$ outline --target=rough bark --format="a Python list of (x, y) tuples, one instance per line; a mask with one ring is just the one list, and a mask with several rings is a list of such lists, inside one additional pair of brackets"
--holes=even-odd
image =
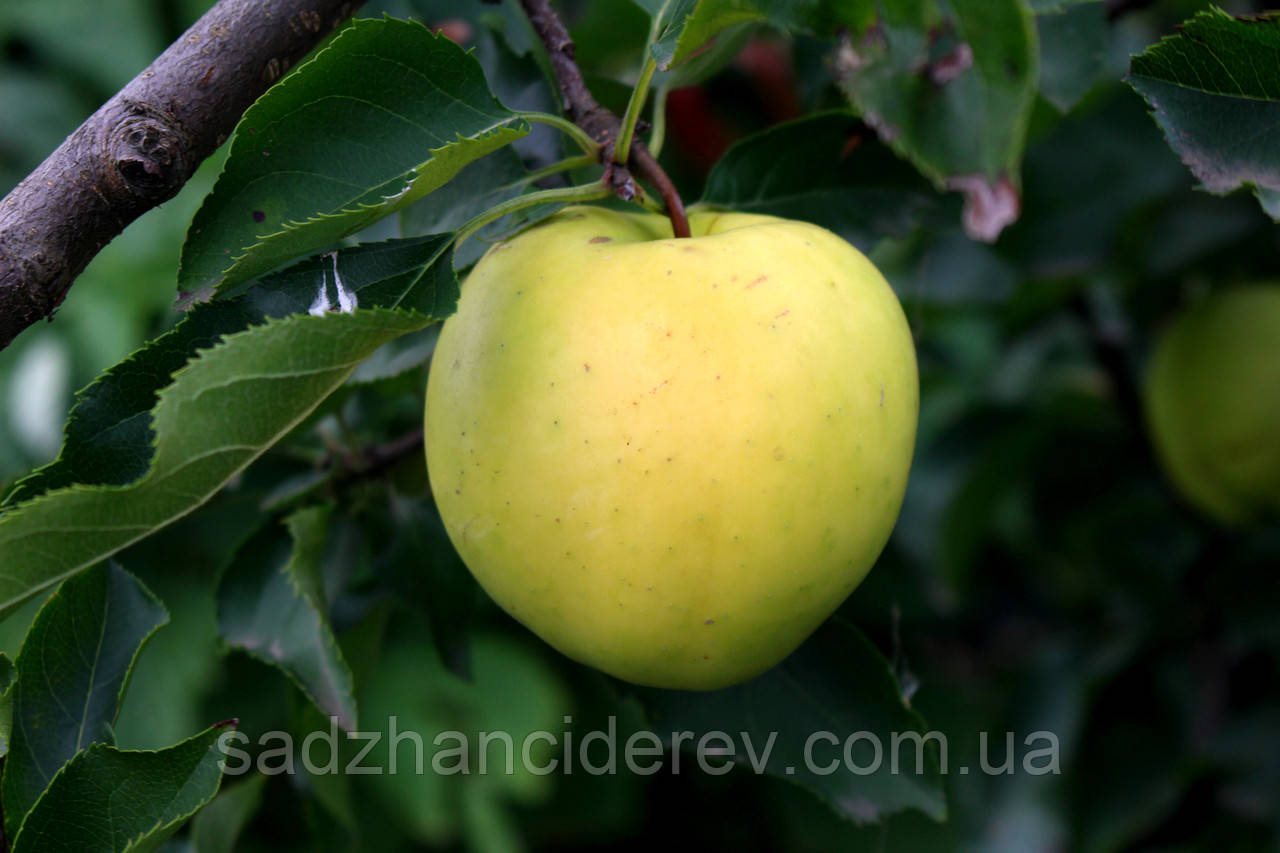
[(80, 126), (60, 147), (0, 202), (0, 350), (40, 317), (51, 317), (79, 273), (99, 251), (137, 217), (175, 195), (200, 164), (225, 140), (246, 108), (360, 5), (363, 0), (221, 0), (158, 58)]

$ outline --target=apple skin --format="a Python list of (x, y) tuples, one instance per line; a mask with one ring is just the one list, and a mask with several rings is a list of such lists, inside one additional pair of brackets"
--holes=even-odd
[(425, 442), (430, 481), (450, 539), (480, 584), (505, 610), (567, 656), (632, 683), (669, 688), (714, 689), (747, 680), (781, 661), (857, 587), (885, 545), (900, 509), (913, 450), (918, 413), (918, 379), (912, 336), (896, 296), (872, 263), (840, 237), (810, 224), (751, 214), (693, 211), (691, 239), (674, 239), (665, 217), (573, 206), (490, 250), (466, 280), (456, 314), (445, 322), (431, 368), (426, 399)]
[(1188, 501), (1211, 517), (1229, 526), (1248, 523), (1267, 513), (1280, 512), (1280, 284), (1266, 283), (1220, 291), (1177, 316), (1160, 338), (1153, 352), (1146, 384), (1146, 407), (1153, 441), (1167, 473)]

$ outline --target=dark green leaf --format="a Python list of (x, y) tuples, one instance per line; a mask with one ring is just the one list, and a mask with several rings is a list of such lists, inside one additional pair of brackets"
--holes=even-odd
[(198, 809), (214, 797), (221, 782), (223, 753), (218, 744), (221, 734), (231, 730), (220, 724), (168, 749), (151, 752), (119, 750), (104, 744), (95, 744), (66, 765), (34, 807), (13, 842), (13, 853), (140, 853), (154, 850)]
[(14, 684), (16, 677), (16, 669), (13, 663), (6, 654), (0, 651), (0, 760), (8, 754), (11, 740), (13, 713)]
[(1167, 140), (1208, 191), (1220, 195), (1250, 186), (1269, 215), (1280, 221), (1280, 16), (1270, 15), (1240, 21), (1217, 9), (1201, 12), (1183, 24), (1178, 35), (1168, 37), (1132, 59), (1129, 83), (1146, 99)]
[(720, 31), (709, 43), (689, 56), (684, 62), (669, 70), (656, 72), (652, 82), (655, 89), (660, 86), (670, 89), (701, 84), (722, 70), (738, 56), (753, 36), (758, 36), (762, 28), (758, 21), (750, 19), (729, 26)]
[(465, 675), (467, 671), (467, 637), (483, 594), (450, 542), (436, 509), (429, 499), (415, 499), (392, 493), (388, 506), (388, 517), (379, 521), (386, 525), (388, 548), (379, 560), (380, 568), (388, 575), (398, 601), (424, 610), (441, 660), (454, 672)]
[(328, 313), (275, 320), (228, 337), (188, 364), (158, 396), (153, 417), (155, 455), (147, 476), (128, 486), (72, 486), (50, 492), (14, 508), (0, 518), (0, 559), (8, 570), (0, 583), (0, 607), (10, 607), (44, 588), (99, 561), (193, 511), (302, 421), (348, 378), (357, 365), (385, 342), (433, 323), (431, 316), (402, 310), (361, 309), (351, 313)]
[[(1126, 220), (1190, 183), (1185, 172), (1142, 109), (1141, 101), (1117, 86), (1112, 97), (1102, 100), (1095, 109), (1076, 111), (1039, 139), (1028, 153), (1025, 165), (1024, 219), (1001, 240), (1031, 274), (1059, 276), (1082, 273), (1113, 257)], [(1162, 232), (1156, 236), (1161, 254), (1177, 253)]]
[(323, 714), (336, 718), (341, 729), (354, 732), (357, 720), (353, 678), (330, 627), (322, 575), (330, 508), (312, 507), (295, 512), (285, 522), (287, 530), (271, 525), (245, 543), (222, 576), (218, 591), (218, 622), (220, 634), (230, 646), (241, 649), (286, 673)]
[(1042, 95), (1063, 113), (1069, 111), (1101, 80), (1106, 70), (1105, 59), (1109, 36), (1109, 28), (1101, 3), (1087, 3), (1068, 7), (1058, 13), (1041, 14), (1036, 18), (1040, 51), (1039, 89)]
[(146, 473), (154, 456), (152, 414), (159, 392), (172, 382), (172, 375), (200, 351), (216, 345), (223, 337), (271, 319), (309, 311), (323, 287), (329, 300), (336, 300), (334, 272), (361, 307), (406, 308), (437, 318), (451, 313), (458, 293), (448, 256), (450, 233), (360, 246), (331, 255), (315, 257), (267, 277), (241, 297), (198, 305), (178, 326), (109, 370), (79, 394), (65, 428), (64, 444), (59, 459), (19, 482), (0, 508), (7, 509), (54, 489), (76, 484), (123, 486), (136, 481)]
[[(446, 186), (401, 212), (401, 230), (407, 235), (436, 234), (458, 230), (475, 216), (502, 202), (520, 195), (529, 188), (524, 179), (527, 173), (515, 151), (507, 147), (466, 167)], [(482, 228), (455, 250), (455, 265), (459, 270), (470, 266), (495, 242), (513, 231), (554, 213), (563, 204), (547, 204), (523, 210), (500, 219)]]
[(916, 226), (923, 212), (932, 205), (932, 191), (917, 173), (878, 143), (853, 114), (842, 112), (822, 113), (771, 128), (739, 142), (724, 155), (709, 175), (702, 201), (736, 210), (810, 221), (830, 229), (866, 251), (886, 235), (904, 236)]
[(434, 350), (438, 331), (433, 327), (417, 333), (412, 333), (390, 342), (377, 350), (355, 370), (349, 382), (355, 384), (373, 383), (395, 378), (413, 370), (423, 367), (429, 360)]
[(267, 776), (255, 774), (249, 778), (224, 790), (207, 805), (197, 813), (192, 823), (191, 840), (194, 853), (235, 853), (237, 838), (260, 807)]
[[(850, 819), (867, 822), (906, 809), (919, 809), (939, 821), (947, 816), (936, 739), (923, 740), (919, 753), (913, 735), (925, 736), (924, 721), (905, 703), (888, 662), (854, 626), (835, 617), (783, 662), (765, 674), (742, 685), (708, 693), (643, 690), (640, 698), (650, 711), (653, 730), (664, 735), (692, 730), (695, 743), (708, 732), (730, 732), (734, 759), (743, 766), (804, 785)], [(850, 744), (851, 766), (843, 755), (846, 744)], [(710, 762), (718, 766), (726, 759), (717, 757)], [(875, 741), (881, 749), (877, 760)]]
[(969, 236), (991, 242), (1017, 217), (1019, 172), (1036, 86), (1038, 55), (1034, 18), (1023, 0), (951, 0), (952, 18), (944, 18), (934, 0), (912, 0), (884, 5), (880, 25), (857, 42), (846, 38), (836, 58), (836, 76), (849, 101), (895, 151), (909, 160), (939, 187), (963, 191), (966, 197), (964, 223)]
[(654, 16), (654, 40), (651, 49), (660, 69), (682, 64), (725, 29), (756, 20), (766, 20), (774, 26), (789, 32), (817, 32), (824, 36), (841, 28), (848, 32), (861, 33), (876, 21), (876, 0), (843, 0), (839, 3), (825, 3), (821, 0), (635, 0)]
[(660, 68), (667, 69), (682, 62), (722, 30), (733, 25), (762, 19), (764, 15), (762, 5), (754, 0), (667, 0), (659, 5), (648, 3), (651, 12), (655, 15), (653, 44), (650, 49)]
[(386, 19), (359, 21), (341, 33), (330, 46), (282, 80), (248, 110), (238, 127), (224, 172), (192, 224), (179, 275), (180, 289), (197, 298), (251, 279), (296, 256), (321, 248), (417, 201), (452, 178), (466, 165), (528, 133), (528, 124), (495, 100), (475, 59), (451, 41), (414, 22)]
[(766, 21), (785, 31), (813, 31), (826, 34), (841, 28), (859, 34), (875, 21), (875, 0), (845, 0), (839, 3), (830, 3), (819, 0), (784, 0), (780, 3), (761, 0), (636, 0), (653, 18), (653, 35), (650, 50), (662, 70), (680, 66), (725, 30), (750, 22)]
[(41, 610), (28, 633), (15, 665), (20, 677), (13, 691), (13, 718), (11, 748), (4, 767), (3, 786), (5, 833), (13, 839), (26, 815), (64, 763), (92, 744), (114, 742), (110, 727), (116, 717), (128, 677), (141, 646), (169, 618), (163, 606), (136, 578), (113, 563), (104, 563), (64, 582)]

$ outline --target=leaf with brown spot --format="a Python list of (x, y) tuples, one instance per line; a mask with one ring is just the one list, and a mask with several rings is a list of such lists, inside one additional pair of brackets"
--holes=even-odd
[(1209, 192), (1220, 195), (1250, 187), (1271, 218), (1280, 220), (1280, 16), (1273, 14), (1239, 20), (1216, 8), (1201, 12), (1181, 26), (1178, 34), (1166, 38), (1132, 59), (1128, 83), (1145, 98), (1168, 142)]

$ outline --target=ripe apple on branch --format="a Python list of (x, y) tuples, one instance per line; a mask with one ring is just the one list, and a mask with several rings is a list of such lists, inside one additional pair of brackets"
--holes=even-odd
[(434, 495), (451, 539), (470, 570), (500, 605), (565, 654), (629, 681), (661, 687), (712, 689), (748, 680), (781, 660), (825, 620), (863, 578), (888, 540), (903, 499), (915, 438), (919, 389), (911, 334), (894, 292), (869, 260), (843, 239), (814, 225), (772, 217), (705, 209), (688, 216), (657, 162), (632, 137), (654, 68), (648, 57), (621, 124), (592, 100), (573, 64), (567, 35), (547, 5), (529, 0), (524, 6), (549, 49), (569, 114), (600, 141), (606, 177), (594, 185), (529, 194), (513, 204), (598, 198), (610, 184), (626, 199), (641, 197), (626, 175), (628, 156), (662, 192), (666, 216), (575, 206), (490, 249), (467, 279), (457, 313), (446, 321), (432, 364), (426, 404), (425, 445)]
[(916, 430), (918, 389), (912, 337), (895, 294), (872, 264), (844, 240), (817, 226), (760, 215), (697, 210), (690, 216), (691, 239), (673, 239), (669, 222), (652, 214), (574, 206), (490, 250), (467, 279), (457, 313), (446, 321), (433, 361), (427, 394), (425, 441), (432, 488), (452, 541), (481, 584), (505, 609), (566, 654), (630, 681), (664, 687), (711, 689), (749, 679), (776, 663), (808, 636), (862, 580), (888, 539), (903, 498)]

